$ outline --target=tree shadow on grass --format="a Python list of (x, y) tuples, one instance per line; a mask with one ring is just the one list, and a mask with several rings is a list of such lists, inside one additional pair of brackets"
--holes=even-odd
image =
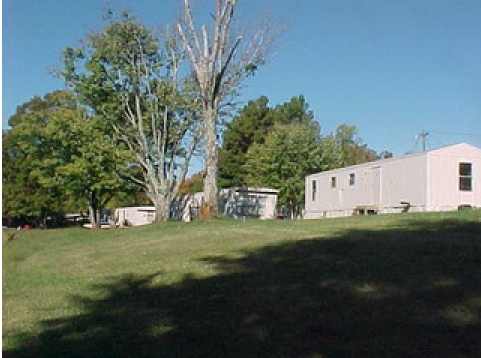
[(415, 221), (397, 229), (378, 231), (347, 231), (334, 238), (315, 238), (281, 244), (243, 253), (243, 258), (206, 257), (202, 259), (218, 267), (222, 273), (206, 278), (186, 277), (181, 283), (165, 286), (153, 285), (154, 276), (138, 277), (124, 277), (100, 288), (105, 294), (103, 299), (75, 298), (84, 308), (85, 313), (74, 317), (43, 322), (43, 332), (35, 339), (4, 353), (8, 357), (310, 357), (478, 357), (481, 351), (481, 223), (450, 221), (435, 224)]

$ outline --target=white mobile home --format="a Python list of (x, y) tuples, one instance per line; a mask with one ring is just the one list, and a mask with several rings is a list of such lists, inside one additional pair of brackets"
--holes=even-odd
[(118, 208), (115, 210), (114, 219), (117, 227), (130, 226), (139, 226), (149, 224), (154, 222), (155, 216), (155, 206), (142, 206), (140, 207), (128, 207)]
[(305, 218), (336, 217), (368, 212), (379, 213), (388, 213), (404, 211), (431, 211), (454, 210), (461, 206), (481, 207), (481, 149), (467, 144), (462, 143), (439, 149), (347, 167), (319, 173), (308, 176), (305, 183)]

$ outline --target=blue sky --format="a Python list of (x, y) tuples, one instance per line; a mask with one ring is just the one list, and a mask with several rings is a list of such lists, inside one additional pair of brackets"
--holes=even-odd
[[(414, 135), (424, 129), (430, 133), (427, 140), (428, 149), (459, 142), (465, 142), (481, 147), (481, 0), (340, 0), (336, 1), (306, 0), (291, 1), (287, 0), (267, 1), (239, 0), (241, 16), (245, 19), (256, 17), (262, 9), (269, 8), (274, 19), (289, 23), (289, 28), (279, 40), (275, 55), (248, 84), (239, 100), (244, 102), (266, 94), (272, 106), (287, 101), (293, 96), (301, 94), (305, 96), (322, 127), (324, 135), (332, 132), (339, 124), (346, 123), (359, 127), (359, 134), (370, 147), (378, 151), (388, 150), (398, 155), (418, 149)], [(70, 1), (56, 0), (3, 0), (2, 109), (2, 127), (6, 129), (6, 122), (17, 106), (35, 96), (63, 88), (63, 83), (49, 74), (49, 69), (58, 65), (62, 48), (75, 45), (90, 30), (102, 27), (102, 10), (106, 8), (107, 1), (97, 0)], [(115, 9), (129, 8), (139, 18), (150, 26), (166, 24), (174, 21), (180, 12), (180, 0), (110, 0)], [(215, 0), (193, 0), (198, 11)]]

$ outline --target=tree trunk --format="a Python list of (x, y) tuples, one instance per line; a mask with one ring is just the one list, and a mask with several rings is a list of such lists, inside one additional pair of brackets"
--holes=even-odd
[(216, 125), (216, 112), (212, 105), (206, 105), (203, 112), (205, 124), (205, 128), (206, 148), (205, 152), (206, 172), (204, 183), (205, 208), (204, 208), (206, 216), (211, 216), (217, 214), (218, 210), (218, 180), (217, 176), (218, 168), (218, 149)]
[(158, 197), (152, 198), (151, 199), (154, 205), (155, 209), (155, 222), (164, 222), (168, 220), (170, 216), (170, 206), (168, 202), (159, 195)]
[(100, 227), (100, 223), (99, 218), (100, 214), (98, 211), (98, 210), (92, 202), (89, 202), (88, 206), (89, 208), (89, 216), (92, 227), (92, 229), (99, 229)]

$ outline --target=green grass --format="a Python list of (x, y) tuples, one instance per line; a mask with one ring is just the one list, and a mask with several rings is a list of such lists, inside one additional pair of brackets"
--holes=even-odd
[(481, 349), (481, 211), (466, 211), (451, 213), (387, 215), (325, 220), (293, 221), (224, 221), (201, 223), (172, 223), (125, 229), (94, 231), (75, 229), (21, 231), (13, 241), (3, 242), (3, 354), (8, 357), (331, 357), (477, 357)]

